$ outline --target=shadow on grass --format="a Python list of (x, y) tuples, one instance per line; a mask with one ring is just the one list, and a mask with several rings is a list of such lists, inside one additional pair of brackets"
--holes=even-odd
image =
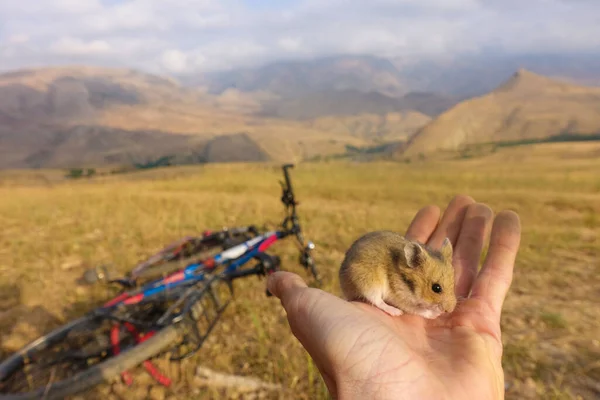
[(26, 345), (35, 338), (44, 334), (54, 327), (59, 325), (61, 321), (48, 311), (46, 307), (38, 306), (29, 307), (22, 304), (21, 289), (15, 285), (0, 284), (0, 359), (4, 359), (20, 348)]

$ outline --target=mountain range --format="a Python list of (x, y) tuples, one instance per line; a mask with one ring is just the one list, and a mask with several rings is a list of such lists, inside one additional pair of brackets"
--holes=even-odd
[[(429, 74), (402, 60), (387, 60), (369, 56), (340, 56), (302, 62), (282, 62), (257, 68), (183, 77), (164, 77), (133, 70), (77, 66), (17, 70), (0, 75), (0, 168), (60, 168), (130, 164), (170, 156), (178, 162), (293, 161), (344, 154), (350, 149), (394, 148), (403, 156), (440, 150), (455, 150), (472, 143), (546, 137), (566, 133), (588, 134), (600, 132), (599, 88), (583, 86), (594, 80), (594, 73), (582, 68), (569, 70), (568, 77), (543, 76), (525, 69), (514, 70), (494, 86), (498, 72), (488, 71), (489, 75), (472, 73), (471, 86), (461, 83), (458, 65), (439, 66), (439, 74)], [(559, 76), (569, 69), (559, 64), (555, 71)], [(491, 92), (478, 93), (491, 86)]]
[(277, 62), (254, 68), (244, 68), (200, 74), (176, 76), (186, 86), (204, 87), (209, 92), (219, 94), (228, 89), (235, 89), (245, 92), (268, 91), (282, 98), (295, 97), (313, 92), (355, 90), (365, 93), (374, 92), (397, 98), (412, 92), (431, 93), (460, 101), (488, 93), (503, 83), (517, 70), (524, 69), (541, 75), (585, 85), (600, 85), (600, 53), (522, 54), (505, 54), (496, 50), (468, 55), (413, 59), (409, 57), (387, 59), (369, 55), (343, 55), (324, 57), (311, 60), (293, 60)]
[(214, 96), (193, 88), (184, 87), (173, 80), (130, 70), (87, 67), (66, 67), (22, 70), (0, 75), (0, 168), (50, 167), (61, 168), (83, 165), (95, 166), (139, 162), (164, 155), (194, 154), (195, 160), (250, 161), (256, 158), (263, 160), (297, 161), (319, 155), (344, 152), (347, 145), (364, 146), (370, 144), (369, 140), (334, 129), (326, 131), (314, 130), (311, 121), (295, 121), (254, 115), (252, 102), (260, 101), (260, 97), (246, 99), (242, 96)]
[(473, 144), (541, 139), (563, 135), (600, 135), (600, 87), (587, 87), (549, 78), (521, 69), (503, 84), (489, 94), (463, 102), (444, 113), (423, 128), (410, 139), (404, 153), (408, 155), (434, 152), (440, 150), (457, 150)]
[(210, 92), (216, 94), (221, 93), (228, 88), (235, 88), (243, 92), (268, 91), (282, 97), (294, 97), (314, 92), (331, 91), (355, 90), (361, 92), (371, 92), (375, 91), (390, 96), (398, 96), (406, 94), (406, 86), (398, 74), (398, 70), (390, 60), (372, 56), (342, 56), (327, 57), (304, 61), (286, 61), (273, 63), (257, 68), (250, 68), (209, 73), (203, 76), (193, 76), (181, 77), (182, 81), (187, 85), (195, 86), (202, 85), (206, 86)]

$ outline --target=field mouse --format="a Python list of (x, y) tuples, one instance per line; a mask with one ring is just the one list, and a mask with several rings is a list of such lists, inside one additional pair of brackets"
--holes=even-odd
[(452, 245), (449, 239), (445, 239), (441, 248), (437, 250), (418, 242), (412, 241), (397, 233), (389, 231), (374, 231), (363, 235), (355, 241), (347, 251), (339, 272), (340, 287), (347, 300), (356, 300), (368, 302), (394, 317), (406, 313), (415, 314), (430, 319), (436, 318), (444, 312), (453, 312), (457, 302), (454, 283), (454, 269), (452, 265)]

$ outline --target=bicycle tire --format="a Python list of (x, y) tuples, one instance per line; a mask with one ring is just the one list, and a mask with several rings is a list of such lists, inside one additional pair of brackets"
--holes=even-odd
[[(0, 363), (0, 400), (19, 400), (43, 398), (48, 399), (63, 398), (83, 391), (108, 380), (129, 369), (140, 365), (145, 361), (158, 355), (164, 351), (174, 349), (170, 345), (180, 343), (179, 339), (189, 339), (189, 323), (201, 323), (196, 317), (189, 321), (184, 318), (176, 318), (177, 322), (164, 326), (151, 337), (116, 355), (113, 355), (82, 371), (78, 371), (73, 375), (54, 383), (50, 386), (45, 386), (46, 379), (38, 387), (27, 393), (2, 393), (3, 387), (9, 379), (21, 373), (26, 375), (25, 360), (33, 358), (48, 349), (52, 350), (55, 345), (59, 347), (68, 343), (68, 335), (74, 331), (76, 340), (78, 332), (92, 335), (92, 341), (86, 341), (84, 346), (78, 346), (77, 350), (96, 345), (98, 328), (102, 328), (102, 324), (113, 320), (105, 315), (92, 312), (86, 315), (61, 326), (31, 342)], [(204, 338), (210, 333), (231, 299), (223, 303), (223, 297), (214, 291), (220, 282), (225, 284), (230, 297), (234, 293), (230, 281), (218, 275), (204, 282), (203, 288), (198, 289), (197, 296), (190, 305), (200, 303), (205, 296), (216, 307), (212, 316), (205, 313), (207, 320), (204, 325), (205, 333)], [(195, 284), (183, 286), (166, 296), (177, 303), (182, 294), (194, 289)], [(41, 366), (41, 373), (48, 372), (47, 366)], [(198, 350), (204, 339), (201, 339), (197, 347), (190, 354)], [(94, 358), (98, 356), (85, 354), (86, 358)], [(163, 298), (162, 294), (155, 294), (156, 299)], [(145, 304), (152, 310), (152, 301)], [(180, 355), (173, 360), (188, 358)], [(55, 357), (51, 355), (49, 361), (56, 361)], [(101, 351), (106, 349), (101, 345)], [(184, 315), (188, 315), (190, 308)]]
[[(177, 325), (169, 325), (159, 331), (152, 337), (128, 350), (95, 365), (73, 376), (44, 387), (25, 393), (0, 393), (0, 400), (23, 400), (44, 398), (45, 399), (61, 399), (67, 396), (79, 393), (111, 379), (123, 372), (141, 364), (146, 360), (159, 354), (178, 340), (182, 333)], [(48, 334), (35, 340), (0, 364), (0, 380), (8, 377), (21, 363), (25, 353), (45, 343), (48, 339), (56, 336), (65, 335), (76, 326), (89, 320), (93, 316), (85, 316), (57, 328)]]

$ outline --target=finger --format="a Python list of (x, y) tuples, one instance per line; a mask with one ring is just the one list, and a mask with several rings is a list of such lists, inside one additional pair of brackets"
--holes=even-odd
[(493, 211), (486, 205), (480, 203), (476, 203), (468, 206), (460, 232), (453, 253), (453, 264), (455, 268), (456, 286), (455, 292), (458, 297), (467, 297), (477, 273), (481, 255), (489, 230), (493, 216)]
[(422, 243), (426, 243), (438, 224), (441, 212), (438, 206), (429, 205), (419, 210), (413, 219), (406, 232), (406, 237), (409, 239), (418, 241)]
[[(322, 351), (328, 348), (325, 344), (332, 341), (325, 337), (327, 321), (323, 320), (319, 321), (315, 312), (328, 310), (325, 297), (330, 297), (347, 305), (348, 303), (328, 293), (315, 289), (309, 288), (303, 279), (296, 274), (284, 271), (278, 271), (268, 276), (267, 287), (270, 292), (280, 300), (287, 314), (292, 332), (311, 356), (324, 379), (329, 391), (334, 394), (337, 390), (330, 366), (333, 362), (328, 351)], [(316, 302), (319, 297), (323, 304), (319, 307)]]
[(504, 300), (512, 282), (514, 265), (521, 238), (521, 226), (519, 217), (515, 212), (509, 211), (502, 211), (494, 220), (490, 237), (490, 247), (484, 264), (480, 272), (473, 285), (471, 297), (480, 299), (487, 303), (495, 314), (495, 318), (499, 320), (502, 307)]
[(308, 287), (305, 281), (301, 277), (296, 274), (284, 271), (277, 271), (269, 276), (267, 282), (267, 287), (270, 292), (284, 303), (285, 302), (289, 302), (290, 298), (293, 294), (294, 290), (300, 289)]
[(292, 331), (315, 360), (319, 362), (325, 358), (326, 362), (322, 363), (326, 365), (333, 363), (333, 354), (336, 354), (340, 339), (340, 332), (329, 329), (332, 321), (347, 316), (351, 316), (351, 320), (357, 320), (356, 316), (360, 314), (356, 307), (352, 306), (351, 303), (319, 289), (309, 288), (301, 277), (293, 273), (283, 271), (279, 271), (270, 275), (267, 284), (272, 294), (279, 298), (288, 316), (288, 320)]
[(475, 200), (469, 196), (459, 195), (452, 199), (444, 213), (438, 226), (427, 243), (434, 248), (440, 248), (445, 238), (449, 238), (454, 247), (458, 238), (467, 208), (471, 204), (475, 203)]

